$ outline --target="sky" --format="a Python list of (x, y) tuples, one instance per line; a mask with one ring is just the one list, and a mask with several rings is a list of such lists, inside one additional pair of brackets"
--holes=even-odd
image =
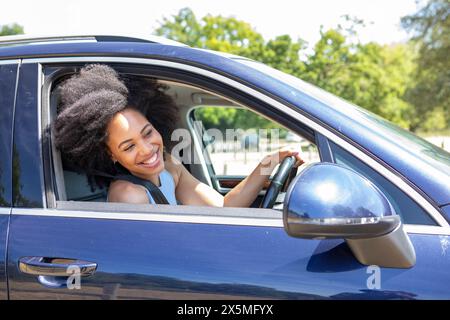
[(408, 34), (400, 28), (400, 17), (416, 12), (416, 0), (278, 0), (274, 1), (260, 0), (161, 0), (157, 1), (147, 0), (79, 0), (75, 1), (71, 0), (23, 0), (2, 2), (0, 14), (0, 25), (17, 23), (23, 26), (26, 34), (32, 35), (90, 33), (121, 33), (141, 35), (152, 34), (162, 21), (164, 17), (169, 18), (177, 13), (181, 8), (190, 7), (198, 19), (208, 14), (236, 18), (247, 22), (267, 40), (283, 34), (289, 34), (293, 39), (302, 38), (312, 46), (320, 37), (320, 26), (327, 28), (336, 27), (338, 23), (343, 22), (342, 15), (347, 14), (363, 19), (369, 25), (360, 32), (360, 40), (364, 42), (373, 41), (383, 44), (387, 44), (407, 40)]

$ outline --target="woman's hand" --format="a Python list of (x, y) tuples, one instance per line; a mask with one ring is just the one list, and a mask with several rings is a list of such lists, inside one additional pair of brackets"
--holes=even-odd
[(292, 148), (285, 147), (265, 157), (257, 167), (252, 172), (252, 173), (243, 180), (224, 197), (224, 206), (231, 207), (247, 207), (252, 204), (268, 180), (274, 168), (287, 157), (292, 156), (296, 158), (295, 166), (297, 167), (304, 163), (304, 162), (299, 153)]
[(266, 174), (270, 174), (274, 168), (286, 158), (286, 157), (293, 156), (296, 158), (296, 162), (293, 167), (297, 167), (305, 163), (305, 162), (301, 157), (299, 152), (294, 150), (292, 147), (285, 147), (265, 157), (264, 158), (261, 162), (261, 164), (264, 169), (268, 169), (266, 173)]

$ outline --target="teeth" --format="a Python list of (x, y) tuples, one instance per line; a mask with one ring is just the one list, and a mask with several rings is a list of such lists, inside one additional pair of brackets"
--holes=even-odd
[(144, 162), (142, 163), (150, 165), (156, 161), (157, 159), (158, 154), (156, 152), (151, 158)]

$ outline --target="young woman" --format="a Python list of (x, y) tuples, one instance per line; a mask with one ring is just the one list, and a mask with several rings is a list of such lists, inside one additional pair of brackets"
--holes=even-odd
[(155, 203), (149, 190), (142, 185), (121, 179), (119, 175), (128, 174), (146, 181), (150, 181), (160, 189), (170, 204), (175, 204), (238, 207), (248, 207), (255, 199), (275, 166), (288, 156), (296, 156), (296, 167), (304, 162), (296, 151), (285, 149), (267, 156), (263, 160), (248, 176), (225, 196), (193, 177), (179, 161), (170, 155), (172, 143), (170, 137), (177, 121), (178, 110), (171, 98), (163, 92), (164, 88), (153, 79), (119, 78), (118, 74), (110, 67), (105, 65), (88, 65), (77, 74), (64, 82), (59, 88), (61, 101), (54, 127), (57, 148), (61, 151), (65, 161), (85, 172), (88, 176), (91, 186), (109, 184), (107, 201), (133, 203)]

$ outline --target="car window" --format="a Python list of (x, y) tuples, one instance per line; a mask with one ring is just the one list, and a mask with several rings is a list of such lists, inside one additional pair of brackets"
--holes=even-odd
[[(199, 180), (214, 187), (218, 186), (209, 179), (219, 175), (240, 176), (239, 179), (224, 182), (227, 186), (215, 189), (224, 195), (241, 181), (246, 176), (252, 172), (265, 155), (274, 152), (283, 146), (289, 145), (301, 151), (305, 162), (319, 161), (319, 155), (316, 146), (308, 141), (314, 139), (313, 132), (302, 127), (298, 129), (306, 135), (308, 139), (289, 131), (276, 123), (253, 111), (244, 108), (240, 101), (241, 97), (229, 96), (228, 92), (224, 92), (213, 89), (208, 90), (204, 86), (166, 78), (162, 79), (155, 77), (162, 86), (163, 91), (172, 97), (179, 108), (179, 119), (175, 129), (170, 138), (175, 143), (171, 154), (180, 159), (188, 171)], [(101, 188), (89, 184), (88, 177), (77, 168), (72, 166), (65, 156), (56, 149), (53, 144), (52, 149), (55, 194), (48, 197), (55, 197), (55, 201), (76, 201), (103, 202), (107, 201), (107, 185)], [(49, 77), (54, 74), (52, 81), (52, 88), (49, 98), (51, 121), (56, 118), (60, 99), (58, 85), (76, 71), (72, 68), (67, 68), (63, 71), (55, 69), (55, 71), (48, 69)], [(137, 76), (152, 77), (143, 69), (136, 69), (116, 66), (117, 71), (128, 77)], [(191, 126), (191, 115), (195, 115), (193, 120), (203, 126), (205, 134), (202, 139), (198, 139)], [(208, 138), (217, 138), (217, 131), (224, 134), (221, 139), (212, 140)], [(262, 198), (260, 193), (253, 207), (258, 207), (256, 203)]]
[(201, 106), (193, 109), (193, 119), (198, 123), (196, 127), (202, 127), (202, 136), (206, 154), (210, 161), (210, 166), (214, 175), (231, 176), (247, 176), (258, 164), (264, 156), (283, 147), (292, 147), (297, 150), (301, 151), (302, 156), (306, 162), (315, 162), (320, 161), (317, 147), (305, 138), (250, 110), (238, 107)]
[(397, 213), (405, 224), (426, 225), (437, 225), (437, 223), (416, 203), (401, 190), (392, 183), (378, 173), (367, 165), (331, 141), (330, 145), (334, 160), (337, 163), (354, 170), (367, 178), (381, 190), (391, 203)]
[(10, 207), (12, 195), (11, 192), (11, 169), (11, 143), (12, 123), (14, 99), (15, 96), (17, 65), (12, 64), (10, 65), (0, 65), (0, 151), (0, 207)]

